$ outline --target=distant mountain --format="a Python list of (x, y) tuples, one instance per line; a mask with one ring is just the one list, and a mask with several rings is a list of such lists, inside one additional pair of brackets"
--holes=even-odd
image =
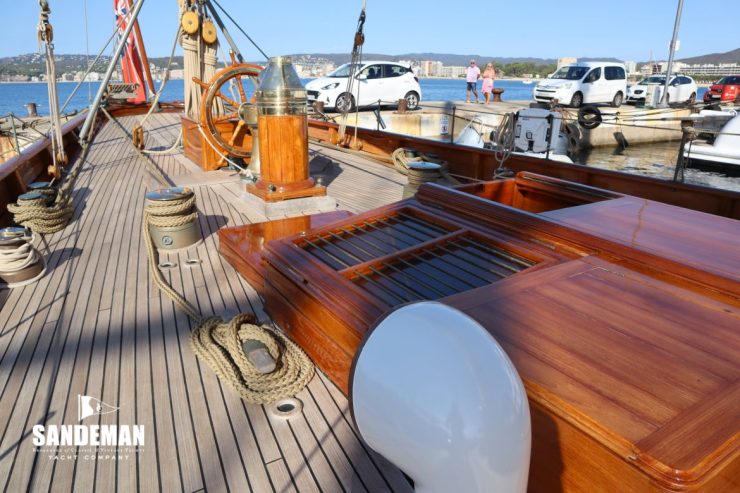
[(710, 64), (733, 63), (740, 63), (740, 48), (723, 53), (715, 53), (683, 59), (678, 60), (684, 63), (691, 64)]
[[(407, 53), (395, 55), (363, 53), (364, 60), (374, 59), (391, 61), (406, 60), (414, 61), (429, 60), (439, 61), (448, 66), (467, 66), (469, 59), (475, 59), (481, 64), (493, 61), (503, 65), (514, 64), (543, 66), (555, 64), (557, 60), (549, 58), (523, 57), (506, 57), (490, 55), (468, 54), (418, 53)], [(38, 52), (11, 57), (0, 58), (0, 78), (11, 76), (31, 77), (45, 74), (44, 56)], [(59, 75), (70, 72), (78, 72), (87, 70), (88, 56), (76, 54), (55, 54), (56, 70)], [(711, 63), (715, 64), (740, 62), (740, 48), (723, 53), (716, 53), (681, 59), (683, 63), (694, 64)], [(324, 59), (338, 65), (350, 61), (350, 53), (306, 53), (292, 55), (297, 59)], [(164, 69), (169, 57), (153, 57), (148, 60), (158, 68)], [(104, 72), (111, 57), (102, 56), (93, 71)], [(600, 60), (607, 61), (622, 61), (611, 57), (599, 57), (597, 58), (578, 58), (582, 61)], [(182, 68), (184, 59), (180, 56), (173, 58), (173, 69)]]
[[(45, 60), (44, 55), (37, 53), (33, 53), (16, 56), (0, 58), (0, 75), (38, 76), (45, 73)], [(87, 70), (88, 64), (88, 57), (84, 55), (72, 54), (74, 55), (56, 54), (55, 59), (56, 72), (59, 75), (70, 72), (83, 72)], [(101, 56), (93, 71), (100, 72), (104, 72), (110, 60), (110, 56)], [(166, 65), (170, 57), (156, 57), (148, 60), (157, 67), (163, 69)], [(182, 68), (183, 58), (180, 56), (173, 59), (173, 69)], [(89, 62), (94, 61), (94, 56), (90, 56)]]
[[(481, 63), (483, 62), (494, 61), (501, 64), (520, 63), (532, 63), (536, 65), (548, 65), (558, 62), (554, 59), (549, 59), (526, 57), (511, 57), (489, 56), (474, 54), (461, 55), (457, 54), (423, 53), (409, 53), (394, 55), (371, 53), (363, 53), (363, 59), (368, 60), (379, 60), (388, 61), (409, 60), (413, 61), (428, 60), (439, 61), (448, 66), (466, 66), (470, 59), (474, 59)], [(350, 53), (306, 53), (304, 54), (294, 54), (293, 57), (309, 57), (322, 58), (330, 61), (336, 64), (342, 64), (350, 61)]]

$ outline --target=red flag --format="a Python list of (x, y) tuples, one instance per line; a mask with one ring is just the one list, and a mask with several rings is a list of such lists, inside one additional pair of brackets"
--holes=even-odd
[[(138, 84), (137, 96), (127, 100), (133, 103), (143, 103), (147, 101), (147, 96), (144, 78), (144, 69), (139, 49), (132, 31), (127, 38), (122, 55), (121, 60), (123, 79), (123, 83), (133, 83)], [(116, 24), (119, 25), (118, 33), (119, 43), (123, 34), (130, 19), (130, 15), (131, 11), (128, 0), (113, 0), (114, 4), (116, 20)]]

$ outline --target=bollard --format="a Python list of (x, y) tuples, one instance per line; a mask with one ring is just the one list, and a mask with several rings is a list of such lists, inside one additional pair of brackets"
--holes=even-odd
[(408, 104), (406, 99), (404, 98), (398, 100), (398, 113), (403, 114), (407, 112)]
[(502, 102), (502, 100), (501, 96), (505, 91), (504, 89), (496, 88), (495, 87), (492, 91), (493, 95), (493, 102)]

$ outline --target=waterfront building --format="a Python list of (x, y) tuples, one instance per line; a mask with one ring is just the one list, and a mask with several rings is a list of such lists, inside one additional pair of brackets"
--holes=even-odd
[(575, 57), (563, 57), (558, 59), (557, 66), (558, 69), (562, 67), (562, 66), (571, 65), (577, 63), (578, 59)]
[(466, 73), (467, 67), (463, 66), (444, 66), (442, 72), (444, 77), (451, 78), (464, 77)]

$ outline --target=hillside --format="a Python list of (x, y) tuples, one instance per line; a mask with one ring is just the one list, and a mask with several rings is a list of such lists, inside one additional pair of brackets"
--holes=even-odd
[(690, 58), (680, 59), (679, 61), (689, 64), (710, 64), (733, 63), (740, 63), (740, 48), (723, 53), (714, 53)]
[[(45, 68), (44, 55), (37, 53), (32, 53), (10, 57), (0, 58), (0, 75), (7, 75), (14, 76), (18, 75), (31, 77), (40, 75), (45, 73)], [(55, 60), (56, 70), (58, 74), (70, 72), (87, 71), (88, 58), (84, 55), (75, 55), (55, 55)], [(102, 56), (94, 68), (94, 72), (104, 72), (111, 58), (107, 56)], [(158, 57), (156, 58), (150, 58), (150, 62), (159, 68), (164, 68), (168, 60), (168, 57)], [(173, 61), (173, 69), (182, 67), (182, 57), (176, 57)], [(94, 60), (94, 55), (88, 61)]]
[[(391, 61), (404, 60), (418, 61), (423, 60), (433, 60), (442, 62), (445, 66), (467, 66), (469, 59), (476, 59), (480, 64), (492, 61), (499, 65), (514, 65), (528, 68), (523, 71), (533, 72), (532, 67), (549, 66), (556, 63), (555, 59), (528, 57), (507, 57), (475, 54), (407, 53), (395, 55), (364, 53), (364, 59), (391, 60)], [(32, 77), (45, 74), (44, 57), (39, 52), (11, 57), (0, 58), (0, 77)], [(57, 74), (83, 71), (87, 69), (88, 59), (85, 55), (73, 54), (59, 54), (55, 57)], [(689, 64), (720, 63), (740, 63), (740, 48), (723, 53), (715, 53), (679, 60)], [(330, 61), (337, 65), (348, 62), (350, 57), (349, 53), (309, 53), (292, 55), (297, 58), (322, 59)], [(159, 69), (164, 69), (169, 57), (152, 57), (149, 61)], [(93, 71), (103, 72), (109, 61), (109, 56), (103, 56)], [(622, 61), (611, 57), (600, 57), (596, 58), (579, 58), (583, 61), (595, 60)], [(173, 61), (173, 69), (182, 68), (182, 56), (176, 56)]]

